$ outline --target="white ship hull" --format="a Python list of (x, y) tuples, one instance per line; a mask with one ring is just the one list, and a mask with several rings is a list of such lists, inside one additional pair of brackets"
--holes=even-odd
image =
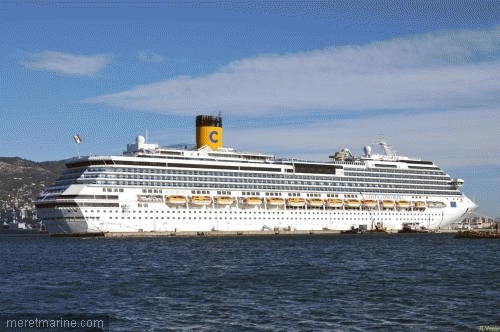
[(389, 230), (402, 230), (404, 223), (412, 223), (427, 229), (446, 229), (453, 223), (461, 220), (474, 205), (466, 196), (459, 199), (455, 197), (447, 199), (457, 203), (454, 208), (449, 206), (442, 208), (410, 209), (352, 208), (304, 207), (300, 208), (280, 207), (263, 205), (250, 208), (246, 205), (222, 206), (215, 204), (204, 206), (186, 204), (182, 206), (170, 206), (162, 202), (143, 203), (138, 203), (135, 199), (137, 190), (130, 189), (124, 191), (120, 200), (122, 202), (118, 208), (99, 208), (81, 207), (70, 209), (61, 209), (41, 210), (40, 215), (50, 233), (122, 232), (169, 232), (250, 231), (291, 230), (308, 231), (331, 230), (341, 231), (364, 225), (369, 231), (380, 225)]

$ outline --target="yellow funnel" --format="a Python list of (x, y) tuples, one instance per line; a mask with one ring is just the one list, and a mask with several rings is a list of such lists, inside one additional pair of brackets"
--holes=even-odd
[(219, 116), (200, 115), (196, 117), (196, 144), (198, 149), (204, 146), (208, 146), (213, 149), (217, 149), (223, 146), (222, 118)]

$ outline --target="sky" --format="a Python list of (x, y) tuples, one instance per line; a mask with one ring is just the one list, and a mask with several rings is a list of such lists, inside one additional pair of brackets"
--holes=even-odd
[[(433, 161), (451, 175), (465, 180), (464, 192), (479, 205), (478, 214), (500, 217), (500, 3), (496, 0), (469, 1), (329, 0), (292, 1), (281, 0), (233, 1), (206, 0), (202, 1), (1, 1), (0, 9), (0, 156), (17, 156), (36, 161), (59, 160), (79, 155), (119, 154), (138, 136), (147, 133), (148, 141), (166, 146), (179, 143), (195, 143), (195, 117), (200, 114), (223, 115), (224, 145), (241, 150), (269, 153), (282, 157), (327, 161), (329, 155), (345, 147), (360, 155), (365, 145), (371, 145), (376, 152), (379, 138), (386, 140), (399, 154)], [(79, 133), (83, 143), (76, 145), (72, 139)]]

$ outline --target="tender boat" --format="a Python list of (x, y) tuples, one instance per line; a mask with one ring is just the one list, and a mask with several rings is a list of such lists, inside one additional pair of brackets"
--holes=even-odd
[(166, 202), (167, 204), (176, 205), (182, 205), (187, 203), (187, 200), (185, 196), (175, 195), (171, 195), (166, 197)]
[(198, 205), (203, 206), (210, 205), (212, 202), (212, 200), (210, 196), (192, 196), (190, 202), (193, 205)]

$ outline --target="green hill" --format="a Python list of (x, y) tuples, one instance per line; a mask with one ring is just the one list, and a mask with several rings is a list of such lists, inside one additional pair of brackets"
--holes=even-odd
[(65, 160), (57, 161), (35, 162), (17, 157), (0, 157), (0, 208), (2, 210), (25, 206), (26, 205), (31, 206), (32, 202), (45, 187), (53, 183), (58, 176), (60, 175), (64, 168)]

